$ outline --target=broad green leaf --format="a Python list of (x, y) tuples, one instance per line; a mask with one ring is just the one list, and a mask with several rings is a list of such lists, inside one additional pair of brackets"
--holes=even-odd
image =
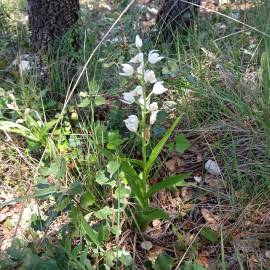
[(111, 160), (113, 161), (109, 161), (107, 165), (107, 169), (110, 175), (111, 178), (117, 171), (120, 167), (120, 163), (117, 161)]
[(83, 107), (88, 107), (91, 103), (91, 99), (88, 97), (86, 98), (84, 98), (78, 106), (78, 107), (85, 108)]
[(53, 176), (57, 179), (59, 179), (65, 176), (67, 168), (67, 164), (65, 159), (63, 158), (59, 158), (57, 161), (52, 163), (49, 169), (48, 174)]
[(216, 232), (211, 229), (207, 227), (204, 227), (200, 232), (200, 234), (206, 238), (208, 240), (213, 243), (217, 242), (219, 241), (219, 237)]
[(113, 251), (107, 251), (104, 258), (105, 262), (106, 265), (110, 267), (113, 267), (114, 266), (114, 262), (115, 258), (114, 253)]
[(152, 186), (147, 193), (148, 198), (151, 198), (152, 195), (162, 189), (171, 187), (175, 185), (180, 186), (185, 186), (188, 184), (183, 180), (187, 178), (190, 174), (181, 174), (183, 175), (172, 176)]
[(95, 105), (98, 106), (104, 105), (106, 102), (105, 98), (102, 96), (99, 95), (95, 97)]
[(182, 154), (191, 146), (191, 144), (186, 138), (183, 134), (180, 134), (176, 136), (176, 151), (177, 151)]
[(70, 195), (74, 196), (81, 193), (83, 189), (83, 185), (78, 181), (74, 181), (71, 185), (71, 186), (69, 191)]
[(149, 222), (156, 219), (168, 220), (169, 219), (169, 215), (161, 209), (157, 208), (153, 208), (147, 207), (146, 208), (142, 210), (141, 214), (144, 220), (148, 221)]
[(129, 186), (126, 186), (122, 185), (118, 187), (115, 191), (114, 197), (122, 203), (124, 203), (127, 201), (125, 200), (129, 198), (131, 192)]
[(80, 199), (80, 205), (85, 208), (94, 204), (95, 200), (95, 198), (92, 192), (88, 191), (85, 191), (82, 195)]
[(109, 224), (105, 221), (103, 221), (99, 223), (95, 225), (94, 224), (94, 228), (97, 233), (99, 242), (101, 243), (105, 241), (108, 241), (110, 236), (110, 228)]
[(109, 132), (108, 135), (108, 141), (107, 148), (110, 150), (116, 150), (119, 146), (123, 142), (120, 136), (119, 132)]
[(127, 162), (123, 162), (122, 165), (122, 169), (124, 173), (132, 192), (137, 200), (141, 206), (145, 206), (148, 205), (146, 196), (145, 191), (145, 183), (143, 183), (143, 180), (138, 176), (136, 172)]
[(104, 171), (100, 171), (96, 177), (96, 179), (95, 179), (98, 184), (102, 185), (106, 184), (109, 180), (105, 175), (105, 172)]
[(94, 214), (97, 219), (105, 219), (109, 216), (111, 216), (113, 212), (112, 213), (112, 209), (107, 206), (95, 212), (94, 213)]
[(118, 253), (119, 258), (118, 258), (120, 261), (124, 266), (128, 266), (132, 265), (133, 259), (132, 261), (132, 257), (128, 251), (124, 250), (119, 250)]
[(24, 137), (25, 137), (30, 140), (37, 142), (39, 141), (39, 138), (33, 134), (31, 130), (27, 128), (20, 124), (9, 121), (0, 121), (0, 130), (7, 131), (7, 132), (11, 132), (22, 135)]
[(165, 144), (180, 121), (181, 117), (178, 117), (174, 122), (167, 132), (165, 134), (158, 144), (156, 145), (152, 151), (145, 167), (146, 176), (148, 177), (150, 171), (154, 163), (161, 152)]
[(155, 270), (171, 270), (173, 267), (173, 261), (172, 256), (171, 258), (168, 254), (164, 253), (160, 253), (162, 254), (159, 254), (155, 262)]
[(122, 158), (120, 158), (121, 161), (125, 161), (136, 165), (141, 167), (142, 169), (144, 166), (144, 165), (143, 161), (136, 159)]
[(62, 211), (67, 207), (70, 202), (70, 200), (68, 196), (61, 196), (61, 199), (55, 207), (57, 211)]
[(80, 220), (79, 220), (86, 234), (97, 247), (100, 247), (100, 243), (99, 242), (97, 233), (87, 222), (84, 217), (80, 214), (79, 215)]

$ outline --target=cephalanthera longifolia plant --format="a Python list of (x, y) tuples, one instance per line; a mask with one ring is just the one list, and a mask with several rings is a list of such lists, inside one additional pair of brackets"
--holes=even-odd
[(124, 93), (121, 102), (131, 105), (135, 105), (138, 109), (138, 113), (130, 116), (124, 120), (126, 126), (129, 131), (135, 133), (139, 138), (141, 142), (142, 160), (120, 159), (123, 170), (129, 186), (136, 201), (137, 205), (135, 212), (136, 221), (142, 231), (144, 231), (149, 223), (154, 219), (168, 219), (169, 215), (160, 209), (150, 207), (150, 200), (153, 194), (162, 189), (176, 185), (180, 186), (186, 184), (184, 180), (187, 176), (187, 174), (172, 176), (159, 182), (153, 186), (149, 186), (149, 179), (152, 167), (170, 136), (180, 120), (179, 116), (156, 146), (152, 150), (149, 156), (147, 154), (149, 145), (151, 138), (151, 130), (156, 121), (159, 110), (158, 104), (154, 99), (158, 96), (166, 92), (168, 89), (164, 87), (164, 82), (158, 80), (153, 69), (156, 63), (160, 62), (165, 58), (160, 56), (157, 50), (151, 50), (148, 54), (147, 60), (145, 60), (145, 56), (141, 49), (143, 45), (141, 38), (137, 34), (135, 43), (138, 53), (130, 60), (128, 64), (122, 64), (122, 72), (119, 74), (135, 81), (134, 90)]

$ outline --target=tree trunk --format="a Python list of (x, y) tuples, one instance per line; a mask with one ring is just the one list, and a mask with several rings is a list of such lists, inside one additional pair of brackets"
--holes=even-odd
[(161, 32), (165, 40), (171, 40), (177, 30), (184, 32), (190, 27), (194, 25), (194, 21), (198, 12), (198, 6), (192, 5), (192, 3), (197, 4), (195, 5), (200, 5), (201, 0), (187, 0), (188, 3), (184, 2), (180, 0), (164, 0), (163, 4), (159, 12), (157, 20), (158, 25)]
[(79, 0), (28, 0), (29, 6), (29, 25), (31, 33), (31, 37), (32, 45), (34, 51), (38, 51), (41, 49), (47, 51), (50, 46), (56, 39), (61, 37), (78, 19), (79, 4)]

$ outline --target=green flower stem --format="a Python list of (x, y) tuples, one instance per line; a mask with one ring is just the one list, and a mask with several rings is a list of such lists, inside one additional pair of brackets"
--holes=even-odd
[[(145, 137), (146, 127), (146, 123), (147, 113), (146, 106), (147, 102), (146, 91), (145, 83), (143, 75), (142, 74), (141, 84), (143, 91), (143, 96), (144, 102), (142, 112), (141, 130), (142, 146), (142, 152), (144, 168), (143, 171), (143, 177), (144, 189), (145, 195), (147, 192), (147, 176), (145, 168), (147, 163), (147, 142)], [(148, 205), (148, 200), (147, 203)]]

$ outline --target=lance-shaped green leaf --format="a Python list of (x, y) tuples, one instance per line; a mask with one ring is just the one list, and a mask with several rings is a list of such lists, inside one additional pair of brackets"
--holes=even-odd
[(189, 184), (184, 181), (189, 175), (190, 177), (190, 174), (180, 174), (182, 175), (173, 176), (169, 177), (162, 181), (152, 186), (147, 193), (148, 198), (151, 198), (152, 195), (162, 189), (171, 187), (175, 185), (180, 186), (185, 186)]
[(174, 122), (170, 128), (165, 134), (158, 144), (156, 145), (152, 151), (148, 160), (145, 167), (145, 173), (147, 179), (149, 174), (149, 173), (154, 163), (161, 152), (164, 146), (174, 130), (180, 121), (181, 117), (178, 117)]
[(126, 162), (123, 162), (122, 165), (122, 170), (124, 171), (125, 175), (126, 178), (133, 194), (134, 194), (137, 200), (141, 206), (145, 206), (148, 205), (146, 195), (146, 193), (145, 188), (146, 190), (145, 184), (142, 180), (137, 174), (135, 170)]
[(97, 232), (90, 226), (83, 216), (83, 215), (80, 214), (79, 216), (79, 220), (86, 234), (97, 247), (101, 246), (99, 241)]

